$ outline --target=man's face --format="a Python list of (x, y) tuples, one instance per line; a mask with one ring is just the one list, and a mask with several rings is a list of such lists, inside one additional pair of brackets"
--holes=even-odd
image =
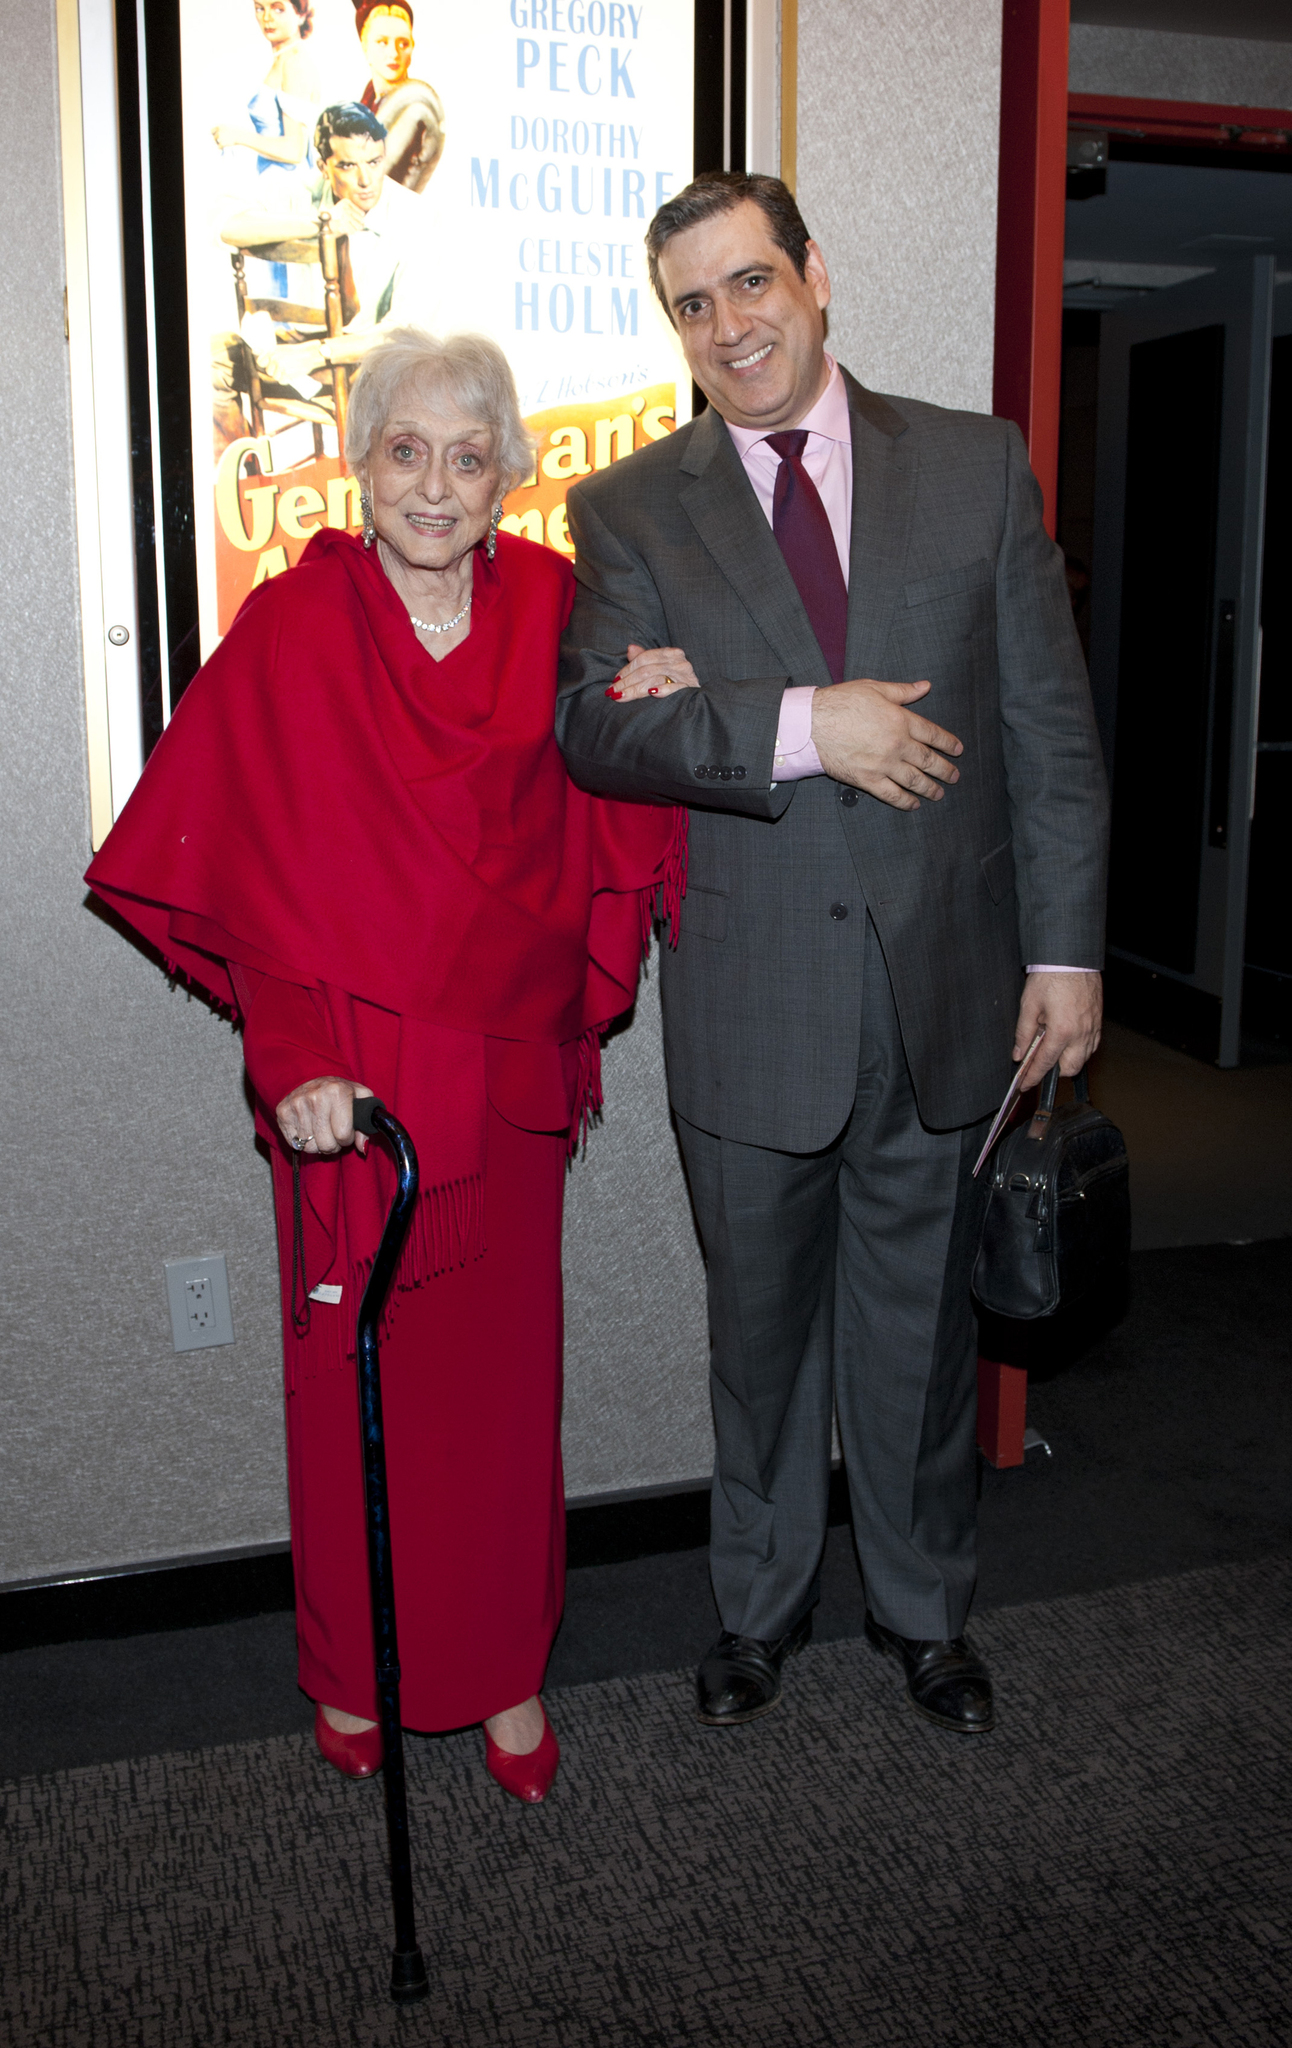
[(365, 214), (372, 209), (380, 195), (384, 173), (385, 146), (366, 135), (351, 136), (333, 136), (331, 143), (331, 153), (325, 160), (325, 169), (335, 198), (339, 203), (347, 201), (359, 211)]
[(379, 97), (387, 94), (404, 82), (408, 75), (414, 44), (411, 26), (406, 14), (380, 10), (369, 17), (364, 29), (361, 44), (372, 75), (374, 88)]
[(731, 423), (767, 433), (794, 426), (814, 404), (827, 383), (822, 314), (832, 295), (824, 261), (814, 242), (807, 244), (806, 277), (800, 278), (790, 258), (773, 243), (766, 217), (757, 203), (748, 200), (670, 239), (659, 257), (660, 282), (693, 376), (715, 408)]

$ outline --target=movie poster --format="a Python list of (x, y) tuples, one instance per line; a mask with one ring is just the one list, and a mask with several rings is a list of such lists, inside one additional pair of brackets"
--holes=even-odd
[(391, 0), (181, 0), (189, 329), (202, 658), (206, 659), (252, 587), (291, 566), (319, 526), (359, 527), (358, 486), (347, 474), (338, 436), (352, 376), (385, 327), (411, 322), (441, 333), (482, 330), (500, 343), (513, 365), (527, 422), (541, 438), (532, 477), (506, 501), (504, 526), (570, 555), (563, 499), (570, 483), (671, 431), (689, 416), (690, 387), (675, 338), (650, 291), (642, 240), (650, 215), (692, 175), (693, 0)]

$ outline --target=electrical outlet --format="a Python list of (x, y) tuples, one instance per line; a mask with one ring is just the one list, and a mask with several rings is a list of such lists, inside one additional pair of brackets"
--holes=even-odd
[(234, 1343), (234, 1337), (226, 1262), (224, 1254), (164, 1262), (174, 1348), (177, 1353)]

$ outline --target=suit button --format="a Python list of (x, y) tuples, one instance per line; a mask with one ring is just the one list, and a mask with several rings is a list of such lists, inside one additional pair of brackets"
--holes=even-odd
[(853, 807), (859, 802), (859, 792), (854, 788), (849, 787), (841, 790), (839, 800), (844, 806)]
[(705, 765), (699, 765), (694, 768), (694, 776), (701, 779), (707, 778), (709, 771)]
[(708, 767), (707, 773), (710, 779), (720, 779), (722, 774), (721, 765), (713, 764)]
[(830, 905), (830, 917), (836, 921), (843, 921), (849, 916), (848, 906), (840, 901)]
[(738, 779), (743, 779), (747, 772), (745, 766), (736, 766), (733, 770), (734, 777)]

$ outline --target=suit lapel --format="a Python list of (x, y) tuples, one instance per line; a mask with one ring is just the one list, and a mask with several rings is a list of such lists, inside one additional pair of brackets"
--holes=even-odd
[(711, 406), (696, 422), (680, 467), (684, 476), (679, 498), (701, 541), (790, 675), (803, 684), (829, 685), (831, 678), (797, 589), (721, 416)]
[(916, 487), (917, 458), (906, 431), (908, 422), (887, 401), (868, 391), (845, 371), (852, 426), (853, 477), (846, 677), (880, 676), (894, 611), (903, 586)]

